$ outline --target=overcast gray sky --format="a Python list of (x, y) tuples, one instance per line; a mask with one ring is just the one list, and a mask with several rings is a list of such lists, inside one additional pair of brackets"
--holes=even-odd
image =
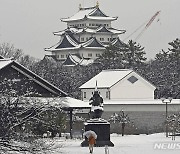
[[(55, 44), (59, 41), (58, 37), (53, 35), (52, 32), (62, 30), (66, 28), (66, 23), (61, 22), (59, 19), (69, 17), (76, 13), (78, 9), (80, 3), (85, 7), (93, 6), (96, 4), (96, 0), (0, 0), (0, 43), (5, 42), (11, 43), (17, 48), (23, 49), (23, 52), (32, 56), (39, 58), (43, 58), (45, 53), (43, 48), (49, 47)], [(151, 25), (143, 34), (143, 35), (136, 41), (145, 47), (146, 55), (149, 58), (154, 58), (155, 54), (162, 49), (167, 50), (168, 46), (168, 42), (172, 41), (179, 37), (180, 33), (180, 0), (99, 0), (100, 7), (107, 15), (112, 16), (118, 16), (118, 20), (113, 22), (112, 24), (114, 28), (123, 29), (127, 31), (127, 32), (119, 37), (123, 40), (132, 33), (141, 25), (149, 20), (157, 11), (161, 11), (160, 15), (157, 17)], [(142, 29), (141, 29), (131, 37), (128, 39), (132, 39), (136, 38)], [(157, 22), (158, 18), (160, 20)]]

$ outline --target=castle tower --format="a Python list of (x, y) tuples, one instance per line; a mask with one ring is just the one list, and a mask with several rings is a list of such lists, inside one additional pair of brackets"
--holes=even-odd
[(67, 29), (61, 31), (55, 32), (53, 34), (60, 37), (60, 41), (55, 45), (49, 48), (46, 48), (45, 51), (49, 51), (57, 60), (65, 61), (69, 55), (70, 54), (75, 54), (83, 58), (84, 59), (91, 59), (93, 60), (99, 57), (105, 50), (108, 45), (115, 42), (115, 40), (119, 40), (119, 35), (125, 33), (125, 30), (119, 30), (111, 27), (111, 22), (117, 20), (118, 17), (111, 17), (107, 15), (103, 12), (101, 10), (99, 7), (99, 3), (97, 3), (96, 6), (92, 7), (84, 8), (80, 5), (79, 6), (79, 10), (77, 13), (70, 17), (61, 19), (61, 21), (67, 23)]

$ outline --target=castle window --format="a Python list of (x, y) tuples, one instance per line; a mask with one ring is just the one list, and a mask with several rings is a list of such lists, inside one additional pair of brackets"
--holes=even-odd
[(84, 38), (82, 36), (81, 41), (84, 41)]
[(104, 41), (104, 38), (100, 38), (100, 41)]
[(131, 76), (131, 77), (127, 79), (127, 80), (133, 84), (137, 81), (139, 80), (134, 76)]
[(92, 53), (88, 53), (88, 57), (92, 57)]

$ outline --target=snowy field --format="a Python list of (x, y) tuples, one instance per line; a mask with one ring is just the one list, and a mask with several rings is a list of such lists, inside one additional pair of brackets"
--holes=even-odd
[[(114, 144), (115, 146), (114, 147), (110, 147), (108, 148), (109, 152), (109, 154), (179, 154), (180, 152), (180, 136), (177, 136), (175, 141), (172, 141), (171, 137), (166, 138), (164, 133), (159, 133), (161, 134), (143, 135), (130, 135), (122, 137), (121, 135), (113, 134), (111, 136), (111, 140)], [(54, 139), (54, 147), (53, 145), (54, 150), (53, 154), (59, 154), (60, 152), (64, 154), (88, 154), (89, 152), (88, 147), (81, 147), (80, 145), (82, 141), (83, 140), (77, 139), (73, 139), (58, 138)], [(105, 154), (105, 147), (95, 147), (94, 150), (94, 154)], [(51, 140), (49, 139), (44, 139), (47, 140)], [(61, 148), (59, 147), (64, 146)]]

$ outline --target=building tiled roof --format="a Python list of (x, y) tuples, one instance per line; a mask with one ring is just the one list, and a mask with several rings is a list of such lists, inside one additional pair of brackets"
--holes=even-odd
[(61, 38), (60, 42), (59, 42), (55, 45), (49, 48), (45, 48), (45, 51), (49, 51), (62, 50), (76, 49), (80, 48), (80, 46), (77, 40), (71, 36), (67, 34), (64, 34)]
[(8, 59), (0, 59), (0, 71), (1, 71), (8, 66), (9, 66), (17, 70), (26, 76), (31, 79), (38, 84), (54, 94), (65, 97), (66, 95), (67, 97), (67, 93), (64, 92), (58, 88), (42, 78), (36, 74), (31, 71), (20, 64), (12, 60)]
[(65, 50), (75, 49), (84, 48), (92, 48), (105, 49), (105, 46), (99, 41), (94, 37), (93, 37), (87, 41), (83, 43), (79, 43), (73, 39), (72, 38), (70, 35), (65, 34), (62, 38), (60, 42), (57, 44), (49, 48), (44, 49), (47, 51)]
[(85, 19), (85, 18), (99, 20), (115, 20), (118, 18), (116, 17), (110, 17), (106, 15), (97, 7), (92, 7), (88, 8), (82, 8), (74, 15), (68, 18), (60, 19), (65, 22), (74, 21)]
[(84, 47), (87, 48), (101, 48), (105, 49), (104, 45), (94, 37), (91, 38), (91, 39), (81, 45)]
[(126, 48), (127, 46), (127, 44), (126, 44), (118, 38), (114, 39), (111, 43), (112, 45), (120, 48)]
[(65, 66), (74, 66), (79, 65), (86, 66), (93, 63), (94, 61), (91, 59), (86, 59), (79, 56), (75, 54), (69, 54), (67, 58), (63, 64)]
[(125, 30), (120, 30), (112, 28), (108, 28), (104, 26), (99, 26), (99, 27), (95, 29), (93, 28), (86, 27), (82, 28), (73, 27), (69, 27), (66, 29), (62, 31), (55, 32), (52, 34), (59, 36), (61, 36), (65, 34), (65, 33), (71, 35), (69, 34), (73, 34), (86, 33), (84, 32), (88, 33), (92, 33), (94, 34), (98, 32), (103, 32), (115, 34), (122, 34), (126, 32)]

